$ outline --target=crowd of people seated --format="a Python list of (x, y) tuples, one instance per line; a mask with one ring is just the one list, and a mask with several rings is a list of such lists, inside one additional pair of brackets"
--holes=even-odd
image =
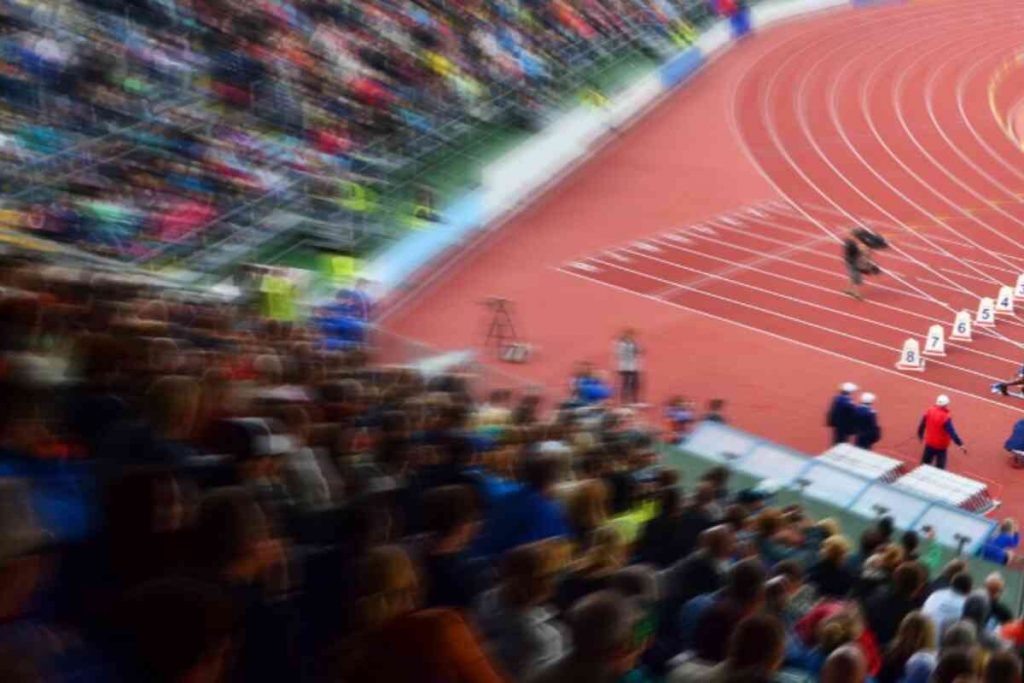
[(235, 0), (12, 0), (0, 6), (0, 177), (5, 193), (0, 226), (32, 230), (136, 261), (167, 251), (166, 244), (199, 244), (212, 239), (205, 230), (238, 208), (268, 197), (288, 202), (309, 194), (343, 201), (349, 194), (339, 182), (362, 181), (380, 171), (372, 162), (386, 153), (401, 156), (416, 136), (441, 135), (447, 121), (474, 118), (532, 125), (553, 98), (561, 97), (559, 77), (609, 51), (628, 47), (654, 51), (672, 46), (687, 5), (680, 0), (544, 1), (446, 3), (429, 0), (274, 0), (260, 3)]
[(431, 376), (375, 363), (369, 347), (331, 347), (315, 323), (270, 321), (252, 304), (228, 304), (193, 293), (163, 290), (122, 276), (9, 259), (0, 262), (0, 644), (0, 669), (10, 681), (466, 681), (592, 682), (821, 680), (836, 683), (915, 681), (1020, 681), (1024, 623), (1003, 600), (1004, 581), (997, 572), (976, 587), (959, 558), (943, 566), (932, 540), (880, 518), (852, 544), (834, 519), (811, 520), (798, 505), (778, 506), (760, 490), (733, 490), (728, 469), (681, 472), (661, 460), (652, 430), (609, 401), (582, 404), (576, 397), (548, 406), (535, 395), (474, 397), (471, 378), (452, 370)]

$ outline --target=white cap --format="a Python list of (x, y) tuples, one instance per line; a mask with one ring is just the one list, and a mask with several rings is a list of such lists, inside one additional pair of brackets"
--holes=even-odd
[(866, 392), (861, 395), (861, 402), (864, 404), (872, 404), (876, 401), (876, 396), (872, 393)]
[(950, 401), (949, 397), (943, 393), (936, 398), (935, 404), (940, 407), (949, 405)]
[(840, 385), (840, 390), (845, 393), (852, 393), (858, 390), (858, 386), (851, 382), (846, 382)]

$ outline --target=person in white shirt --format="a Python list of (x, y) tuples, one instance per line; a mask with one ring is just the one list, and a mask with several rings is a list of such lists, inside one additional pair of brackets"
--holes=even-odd
[(969, 574), (963, 572), (953, 576), (949, 588), (937, 590), (928, 597), (922, 608), (922, 613), (931, 619), (935, 625), (937, 634), (942, 634), (952, 624), (961, 619), (965, 603), (972, 588), (972, 580)]
[(635, 335), (633, 329), (626, 329), (617, 340), (615, 346), (615, 353), (621, 384), (621, 400), (623, 404), (639, 404), (640, 364), (639, 359), (642, 352), (635, 339)]

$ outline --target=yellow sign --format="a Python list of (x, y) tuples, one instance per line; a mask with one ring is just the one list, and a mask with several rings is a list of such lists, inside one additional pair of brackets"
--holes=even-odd
[(354, 281), (357, 276), (359, 268), (359, 261), (355, 257), (343, 255), (336, 255), (329, 258), (330, 276), (333, 282), (338, 283), (345, 283)]
[(680, 20), (676, 25), (675, 29), (672, 33), (673, 40), (677, 45), (684, 46), (690, 45), (697, 39), (697, 30), (690, 24), (684, 20)]
[(583, 102), (597, 108), (602, 108), (608, 105), (609, 99), (602, 93), (596, 89), (592, 88), (586, 88), (581, 94), (581, 98)]
[(355, 212), (365, 213), (372, 210), (375, 202), (373, 190), (363, 184), (350, 180), (341, 181), (342, 198), (340, 202), (343, 208)]

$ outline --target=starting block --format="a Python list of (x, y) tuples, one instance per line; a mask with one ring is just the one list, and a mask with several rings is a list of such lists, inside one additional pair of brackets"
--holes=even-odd
[(1018, 299), (1024, 299), (1024, 274), (1021, 274), (1016, 281), (1016, 285), (1014, 291), (1014, 297)]
[(952, 340), (963, 341), (971, 341), (971, 317), (970, 312), (965, 309), (956, 314), (951, 333), (948, 337)]
[(976, 317), (974, 322), (977, 327), (995, 327), (995, 306), (994, 302), (991, 298), (985, 297), (979, 301)]
[(942, 357), (946, 355), (945, 350), (945, 339), (944, 330), (941, 325), (934, 325), (929, 328), (928, 334), (926, 338), (923, 352), (925, 355)]
[(895, 367), (900, 370), (922, 372), (925, 368), (925, 358), (921, 355), (919, 343), (916, 339), (910, 338), (905, 341), (898, 361)]
[(1014, 310), (1014, 290), (1008, 286), (1002, 286), (999, 290), (998, 296), (995, 303), (996, 314), (1013, 314)]

